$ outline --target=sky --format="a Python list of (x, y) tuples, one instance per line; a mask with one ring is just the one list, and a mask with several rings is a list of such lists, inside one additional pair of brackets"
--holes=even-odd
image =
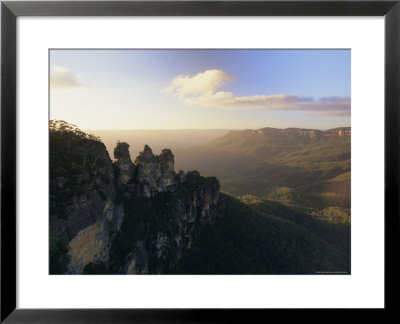
[(350, 126), (351, 96), (351, 50), (51, 50), (49, 66), (50, 80), (50, 118), (64, 120), (84, 129), (255, 129), (266, 127), (286, 128), (291, 127), (322, 129)]

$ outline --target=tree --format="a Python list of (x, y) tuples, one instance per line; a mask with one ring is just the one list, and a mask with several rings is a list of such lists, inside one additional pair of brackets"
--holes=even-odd
[(82, 167), (86, 166), (89, 158), (93, 156), (93, 166), (95, 166), (97, 161), (101, 158), (101, 152), (102, 146), (100, 137), (96, 136), (93, 134), (88, 134), (79, 129), (76, 125), (67, 123), (66, 121), (60, 120), (50, 120), (49, 126), (51, 137), (51, 145), (66, 145), (65, 149), (68, 154), (76, 154), (82, 158)]

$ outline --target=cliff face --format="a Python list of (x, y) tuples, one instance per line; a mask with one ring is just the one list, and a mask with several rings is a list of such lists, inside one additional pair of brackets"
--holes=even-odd
[(185, 249), (189, 249), (193, 241), (203, 228), (223, 214), (223, 206), (219, 199), (219, 181), (215, 178), (203, 178), (195, 171), (176, 174), (174, 170), (174, 156), (170, 150), (166, 149), (159, 155), (154, 155), (150, 147), (146, 145), (133, 164), (128, 150), (129, 144), (118, 142), (114, 151), (115, 163), (113, 164), (103, 144), (96, 138), (75, 130), (63, 131), (58, 125), (52, 125), (50, 133), (50, 273), (125, 273), (129, 274), (152, 273), (168, 273), (176, 264)]
[(233, 131), (229, 131), (225, 137), (231, 136), (252, 137), (300, 137), (315, 138), (330, 137), (339, 136), (337, 137), (346, 136), (351, 136), (351, 127), (343, 127), (331, 129), (325, 131), (310, 129), (290, 128), (284, 129), (280, 129), (268, 127), (256, 130)]
[[(107, 263), (112, 240), (115, 234), (120, 228), (123, 221), (123, 209), (121, 204), (116, 201), (117, 193), (115, 185), (114, 170), (112, 162), (103, 144), (96, 138), (76, 131), (65, 131), (54, 126), (50, 131), (50, 271), (57, 273), (81, 273), (87, 264), (101, 260)], [(58, 259), (62, 254), (64, 258)]]
[(331, 129), (325, 132), (324, 133), (325, 136), (340, 136), (338, 137), (347, 136), (351, 136), (351, 128), (349, 127), (343, 127), (339, 128)]
[[(96, 169), (92, 172), (86, 172), (80, 177), (72, 179), (72, 185), (80, 184), (82, 193), (73, 196), (70, 205), (66, 206), (65, 211), (68, 216), (66, 221), (68, 236), (72, 239), (69, 243), (69, 253), (71, 260), (68, 269), (70, 273), (80, 273), (88, 263), (100, 260), (108, 261), (109, 250), (114, 233), (120, 229), (123, 219), (123, 212), (122, 205), (116, 202), (116, 192), (114, 184), (114, 174), (112, 164), (105, 151), (103, 154), (105, 164), (103, 168)], [(82, 181), (77, 180), (84, 178)]]

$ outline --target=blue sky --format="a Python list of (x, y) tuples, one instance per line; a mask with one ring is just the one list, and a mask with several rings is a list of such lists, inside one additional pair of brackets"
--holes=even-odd
[(295, 127), (325, 129), (342, 126), (350, 126), (351, 66), (350, 50), (50, 50), (50, 116), (54, 119), (63, 119), (85, 129), (237, 129), (269, 127)]

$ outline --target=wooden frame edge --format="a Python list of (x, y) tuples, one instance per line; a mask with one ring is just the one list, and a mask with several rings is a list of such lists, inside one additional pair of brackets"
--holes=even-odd
[(10, 323), (46, 322), (57, 323), (82, 323), (100, 320), (105, 323), (117, 321), (121, 323), (150, 321), (157, 322), (169, 322), (178, 320), (182, 322), (232, 322), (239, 319), (242, 315), (248, 316), (263, 310), (209, 310), (205, 313), (199, 310), (141, 310), (129, 309), (78, 310), (70, 309), (56, 310), (44, 309), (40, 310), (16, 309), (16, 127), (16, 17), (21, 16), (143, 16), (147, 15), (164, 16), (248, 16), (303, 16), (385, 16), (385, 310), (394, 310), (397, 306), (394, 299), (389, 299), (397, 290), (399, 280), (390, 257), (398, 253), (400, 198), (399, 186), (400, 136), (400, 0), (393, 1), (279, 1), (269, 1), (233, 2), (229, 1), (185, 2), (180, 1), (130, 2), (51, 2), (6, 1), (1, 4), (1, 136), (1, 251), (0, 267), (1, 271), (0, 321)]

